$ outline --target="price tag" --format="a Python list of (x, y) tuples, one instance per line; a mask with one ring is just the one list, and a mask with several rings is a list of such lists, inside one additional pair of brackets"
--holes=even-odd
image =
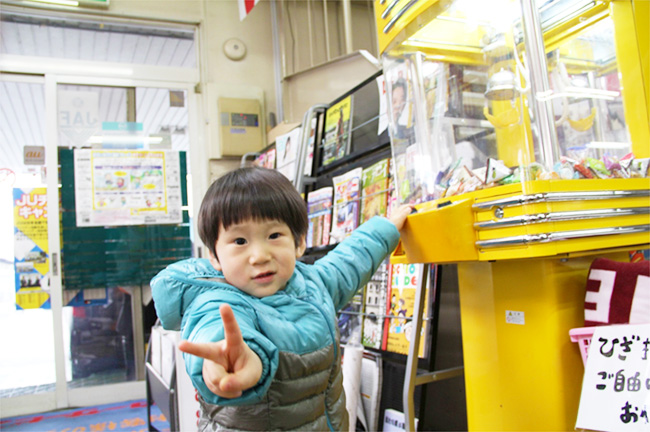
[(591, 340), (585, 371), (576, 428), (604, 431), (650, 431), (650, 324), (639, 324), (635, 325), (616, 325), (599, 327), (595, 330)]

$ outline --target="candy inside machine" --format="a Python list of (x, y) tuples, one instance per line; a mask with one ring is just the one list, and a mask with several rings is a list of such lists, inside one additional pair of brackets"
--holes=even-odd
[[(568, 329), (581, 326), (585, 295), (584, 284), (590, 263), (596, 256), (626, 260), (628, 250), (648, 247), (650, 235), (650, 152), (648, 3), (639, 1), (534, 0), (376, 0), (375, 11), (387, 93), (395, 185), (399, 201), (415, 204), (418, 212), (410, 217), (394, 260), (430, 263), (458, 263), (469, 426), (471, 430), (573, 430), (579, 397), (582, 369), (579, 354), (568, 338)], [(513, 325), (504, 318), (509, 311), (523, 312), (525, 324)]]

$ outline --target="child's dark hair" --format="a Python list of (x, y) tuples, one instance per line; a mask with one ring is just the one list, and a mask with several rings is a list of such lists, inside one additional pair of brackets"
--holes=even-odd
[(213, 256), (217, 258), (215, 247), (220, 227), (227, 229), (232, 225), (240, 223), (250, 219), (261, 221), (266, 220), (278, 220), (287, 224), (292, 233), (297, 248), (300, 244), (302, 238), (306, 235), (308, 226), (307, 211), (305, 202), (293, 185), (284, 175), (277, 171), (258, 167), (249, 167), (236, 169), (224, 175), (212, 183), (205, 195), (201, 204), (198, 217), (198, 233), (202, 241), (209, 249)]

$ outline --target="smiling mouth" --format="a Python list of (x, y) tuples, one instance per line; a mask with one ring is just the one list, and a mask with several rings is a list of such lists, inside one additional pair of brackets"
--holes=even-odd
[(266, 273), (262, 273), (254, 277), (254, 280), (263, 281), (264, 281), (271, 278), (274, 274), (273, 272), (264, 272)]

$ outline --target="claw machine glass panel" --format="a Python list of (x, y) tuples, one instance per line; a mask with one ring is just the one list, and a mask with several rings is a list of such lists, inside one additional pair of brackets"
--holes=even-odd
[[(482, 0), (431, 1), (396, 6), (391, 12), (400, 18), (385, 25), (378, 21), (378, 29), (389, 30), (382, 57), (386, 82), (396, 189), (399, 201), (417, 205), (419, 214), (410, 219), (413, 231), (439, 226), (454, 226), (436, 252), (407, 233), (402, 242), (409, 261), (446, 262), (533, 257), (639, 242), (648, 231), (647, 219), (648, 173), (650, 151), (647, 106), (644, 95), (641, 47), (629, 29), (630, 1), (539, 0), (535, 2), (514, 0)], [(380, 22), (386, 10), (378, 1), (376, 16)], [(461, 249), (453, 245), (459, 237), (470, 244)], [(608, 197), (637, 199), (629, 202)], [(602, 239), (617, 239), (612, 244)], [(613, 235), (625, 234), (624, 240)]]
[(532, 140), (525, 127), (524, 85), (519, 71), (523, 69), (513, 39), (521, 14), (518, 2), (503, 0), (492, 2), (461, 0), (450, 3), (448, 8), (398, 47), (382, 56), (392, 117), (390, 128), (400, 201), (416, 204), (506, 184), (518, 183), (521, 178), (520, 166), (526, 166), (531, 162)]

